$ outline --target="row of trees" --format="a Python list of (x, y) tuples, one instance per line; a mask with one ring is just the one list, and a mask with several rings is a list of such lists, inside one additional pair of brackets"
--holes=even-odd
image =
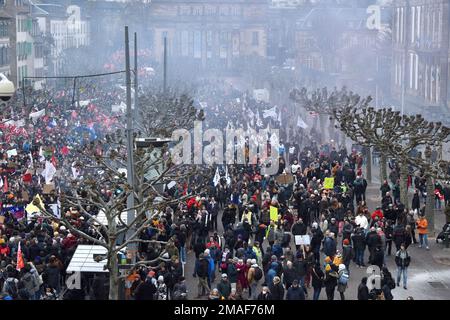
[[(449, 173), (449, 162), (439, 159), (435, 162), (431, 161), (432, 150), (442, 148), (442, 145), (450, 139), (450, 128), (445, 127), (439, 122), (429, 122), (420, 115), (401, 115), (400, 112), (385, 108), (376, 110), (368, 105), (373, 99), (369, 96), (363, 99), (358, 95), (344, 88), (340, 90), (335, 89), (329, 95), (326, 88), (310, 92), (305, 88), (292, 90), (290, 98), (308, 111), (318, 113), (321, 127), (325, 128), (326, 117), (329, 117), (331, 125), (329, 136), (333, 136), (333, 127), (337, 128), (352, 140), (368, 149), (367, 167), (369, 176), (371, 161), (370, 150), (374, 148), (380, 152), (380, 176), (381, 180), (387, 180), (387, 158), (393, 158), (398, 162), (400, 169), (400, 188), (401, 194), (400, 199), (407, 209), (409, 208), (407, 188), (407, 184), (410, 167), (423, 172), (427, 180), (427, 196), (426, 212), (430, 227), (430, 231), (434, 233), (434, 179), (448, 179)], [(426, 151), (418, 155), (415, 151), (424, 147)]]
[[(182, 194), (169, 195), (162, 186), (174, 180), (178, 185), (186, 182), (194, 175), (199, 175), (194, 166), (179, 166), (172, 163), (167, 145), (163, 147), (152, 146), (134, 149), (135, 175), (135, 186), (129, 185), (123, 169), (127, 167), (126, 136), (125, 130), (119, 129), (102, 140), (94, 141), (79, 150), (79, 165), (83, 167), (82, 176), (71, 180), (71, 185), (60, 193), (61, 206), (65, 212), (58, 219), (35, 198), (34, 203), (46, 217), (63, 225), (72, 233), (88, 243), (101, 246), (106, 249), (106, 255), (97, 262), (104, 264), (109, 273), (109, 300), (119, 300), (119, 282), (127, 276), (120, 274), (118, 255), (122, 252), (127, 252), (127, 248), (140, 243), (157, 244), (163, 248), (157, 258), (150, 261), (138, 260), (135, 265), (152, 265), (159, 261), (167, 261), (164, 257), (166, 242), (157, 241), (155, 236), (149, 240), (142, 240), (142, 233), (149, 229), (154, 229), (157, 236), (160, 230), (152, 223), (154, 219), (160, 220), (167, 207), (174, 207), (192, 194)], [(143, 95), (139, 96), (139, 117), (135, 120), (140, 132), (135, 132), (135, 136), (169, 138), (172, 131), (181, 127), (188, 129), (193, 127), (194, 120), (199, 119), (191, 98), (186, 95), (169, 92)], [(67, 208), (75, 207), (89, 224), (89, 229), (81, 229)], [(130, 194), (136, 199), (134, 208), (127, 208), (127, 199)], [(134, 218), (131, 222), (124, 220), (131, 209), (135, 212)], [(99, 211), (103, 213), (106, 219), (106, 223), (98, 218)]]

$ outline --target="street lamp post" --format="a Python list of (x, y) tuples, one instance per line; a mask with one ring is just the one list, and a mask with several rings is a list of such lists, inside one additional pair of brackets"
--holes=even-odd
[[(130, 222), (134, 221), (135, 216), (134, 203), (134, 195), (135, 189), (134, 174), (133, 139), (134, 141), (133, 122), (133, 115), (131, 105), (131, 75), (130, 56), (129, 35), (128, 26), (125, 26), (125, 52), (126, 74), (126, 108), (127, 124), (126, 128), (127, 136), (127, 181), (132, 190), (127, 199), (127, 221)], [(130, 243), (127, 249), (131, 254), (132, 258), (132, 262), (134, 262), (136, 258), (137, 247), (135, 243)], [(134, 228), (130, 228), (127, 233), (127, 240), (134, 234)]]

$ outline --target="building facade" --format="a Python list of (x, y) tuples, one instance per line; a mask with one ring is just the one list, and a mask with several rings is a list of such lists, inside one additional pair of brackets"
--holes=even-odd
[(216, 66), (221, 66), (225, 68), (231, 68), (236, 59), (255, 55), (266, 58), (267, 52), (267, 0), (227, 0), (223, 1), (205, 0), (186, 1), (172, 0), (156, 0), (151, 3), (149, 21), (153, 42), (153, 54), (155, 59), (161, 62), (164, 54), (164, 39), (167, 38), (168, 55), (173, 58), (181, 58), (197, 64), (201, 67)]
[(392, 90), (393, 94), (406, 113), (423, 112), (425, 107), (427, 112), (433, 114), (437, 121), (442, 117), (442, 113), (449, 114), (450, 92), (449, 74), (450, 54), (449, 37), (450, 19), (450, 5), (448, 0), (399, 0), (394, 3), (393, 26), (393, 51)]

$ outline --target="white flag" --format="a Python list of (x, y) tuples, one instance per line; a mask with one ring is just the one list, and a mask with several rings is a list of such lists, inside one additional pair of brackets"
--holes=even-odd
[(51, 182), (56, 172), (56, 168), (54, 166), (50, 161), (46, 161), (45, 168), (41, 174), (45, 179), (45, 183), (48, 184)]
[(273, 108), (266, 110), (263, 111), (263, 118), (271, 117), (272, 119), (277, 120), (278, 116), (276, 112), (276, 106), (273, 107)]
[(216, 171), (213, 181), (215, 187), (216, 186), (218, 185), (220, 180), (220, 176), (218, 167), (217, 166)]
[(31, 151), (29, 154), (31, 160), (30, 167), (33, 167), (34, 166), (34, 162), (33, 157)]
[(29, 114), (29, 119), (30, 117), (33, 121), (34, 122), (41, 117), (44, 116), (45, 112), (45, 108), (36, 112), (32, 113)]
[(297, 125), (297, 126), (302, 128), (305, 129), (308, 127), (308, 126), (300, 116), (298, 116)]
[(39, 161), (42, 162), (45, 160), (45, 159), (42, 146), (41, 145), (39, 152)]
[(228, 173), (228, 166), (226, 166), (225, 173), (226, 181), (227, 185), (230, 185), (231, 183), (231, 179)]

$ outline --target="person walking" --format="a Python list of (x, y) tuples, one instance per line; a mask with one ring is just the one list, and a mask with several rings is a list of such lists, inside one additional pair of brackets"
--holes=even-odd
[(292, 283), (292, 284), (287, 291), (286, 298), (286, 300), (305, 300), (305, 294), (303, 289), (300, 285), (299, 287), (299, 283), (297, 279), (295, 279)]
[(276, 276), (275, 276), (272, 282), (269, 286), (270, 291), (272, 295), (273, 300), (283, 300), (284, 298), (285, 290), (281, 281), (280, 277)]
[(409, 266), (411, 259), (406, 249), (404, 244), (402, 244), (399, 251), (396, 254), (395, 263), (396, 261), (397, 269), (397, 286), (400, 286), (400, 282), (402, 276), (403, 278), (403, 286), (406, 291), (407, 287), (407, 270)]
[(337, 290), (340, 294), (341, 300), (345, 300), (345, 296), (344, 294), (346, 289), (347, 289), (349, 277), (349, 274), (344, 264), (340, 264), (339, 267), (338, 276), (339, 274), (338, 281)]
[(369, 300), (369, 291), (367, 285), (367, 277), (363, 277), (360, 284), (359, 284), (357, 292), (357, 299), (360, 300)]
[(311, 271), (312, 273), (312, 286), (314, 291), (313, 294), (313, 300), (318, 300), (322, 289), (324, 286), (324, 277), (325, 277), (324, 273), (321, 269), (319, 260), (318, 262), (317, 260), (316, 263), (313, 267)]

